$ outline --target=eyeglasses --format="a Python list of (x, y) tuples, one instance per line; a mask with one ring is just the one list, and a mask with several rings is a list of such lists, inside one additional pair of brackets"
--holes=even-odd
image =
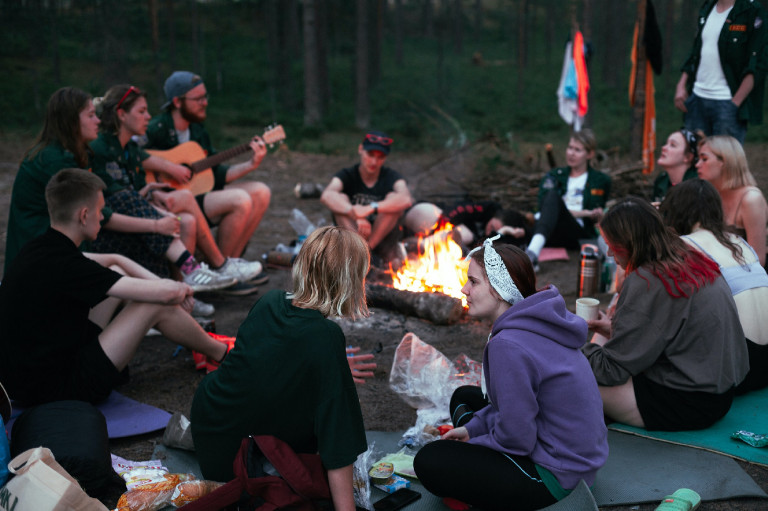
[(138, 88), (134, 86), (130, 86), (128, 90), (125, 93), (117, 104), (116, 108), (114, 109), (120, 109), (122, 104), (126, 99), (132, 92), (140, 96), (141, 92)]
[(366, 141), (384, 146), (390, 146), (393, 142), (393, 138), (383, 137), (378, 135), (372, 134), (366, 134), (365, 139)]
[(193, 98), (191, 97), (182, 96), (181, 99), (183, 99), (201, 104), (209, 99), (209, 95), (210, 94), (206, 93), (205, 94)]

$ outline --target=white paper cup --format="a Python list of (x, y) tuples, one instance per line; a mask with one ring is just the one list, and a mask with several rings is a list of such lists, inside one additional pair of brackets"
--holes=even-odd
[(576, 315), (588, 321), (597, 319), (600, 302), (594, 298), (585, 297), (576, 299)]

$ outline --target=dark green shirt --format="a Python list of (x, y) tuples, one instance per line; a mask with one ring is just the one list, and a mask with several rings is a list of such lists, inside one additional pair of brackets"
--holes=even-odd
[[(718, 48), (722, 70), (732, 95), (736, 92), (747, 74), (754, 74), (754, 88), (740, 106), (738, 112), (738, 119), (754, 124), (761, 124), (766, 68), (768, 65), (768, 55), (766, 55), (766, 12), (761, 3), (753, 0), (736, 0), (721, 31), (718, 41)], [(701, 35), (705, 22), (718, 0), (706, 0), (699, 11), (697, 29), (692, 50), (680, 71), (688, 73), (687, 90), (691, 94), (700, 62), (702, 42)]]
[[(178, 146), (179, 142), (172, 116), (170, 112), (166, 111), (150, 120), (146, 135), (148, 141), (146, 147), (148, 149), (168, 150)], [(199, 123), (191, 123), (189, 127), (190, 131), (190, 140), (198, 143), (209, 157), (217, 153), (203, 124)], [(229, 165), (220, 164), (213, 167), (214, 181), (214, 185), (213, 190), (222, 190), (226, 184), (226, 175)]]
[(148, 158), (149, 154), (138, 146), (133, 140), (129, 140), (124, 149), (116, 135), (102, 132), (91, 144), (94, 154), (92, 162), (93, 172), (101, 178), (106, 184), (105, 197), (127, 188), (132, 188), (137, 192), (146, 185), (146, 175), (141, 163)]
[[(80, 168), (73, 154), (57, 142), (55, 142), (43, 148), (32, 157), (23, 161), (15, 178), (12, 191), (8, 222), (4, 268), (4, 272), (23, 246), (29, 241), (45, 233), (50, 225), (50, 221), (45, 194), (45, 188), (51, 177), (61, 170), (67, 168)], [(103, 211), (105, 218), (103, 222), (108, 221), (112, 211), (105, 207)]]
[[(611, 185), (611, 178), (606, 174), (589, 167), (587, 168), (587, 179), (583, 194), (582, 210), (591, 210), (599, 207), (604, 209), (609, 198)], [(539, 208), (541, 208), (542, 201), (545, 193), (554, 188), (561, 197), (566, 193), (571, 170), (570, 167), (561, 167), (552, 170), (545, 175), (540, 182), (538, 196)], [(588, 218), (584, 218), (584, 229), (595, 228), (592, 220)]]
[(297, 452), (319, 452), (326, 469), (337, 469), (354, 463), (358, 455), (367, 449), (364, 427), (358, 397), (345, 354), (345, 337), (338, 324), (325, 318), (316, 310), (294, 307), (284, 291), (272, 290), (256, 303), (239, 329), (235, 345), (219, 369), (204, 378), (195, 393), (191, 411), (192, 432), (197, 455), (205, 479), (227, 481), (233, 478), (232, 464), (242, 439), (248, 435), (267, 434), (275, 436), (286, 442)]
[[(662, 202), (672, 185), (671, 181), (667, 172), (662, 170), (653, 183), (652, 202)], [(698, 176), (695, 166), (691, 166), (686, 171), (682, 180), (685, 181), (691, 179), (697, 178)]]

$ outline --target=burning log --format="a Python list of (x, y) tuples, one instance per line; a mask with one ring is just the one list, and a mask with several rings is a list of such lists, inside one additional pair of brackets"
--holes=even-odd
[(421, 292), (415, 292), (400, 290), (387, 286), (372, 284), (366, 284), (366, 291), (367, 301), (370, 306), (384, 308), (431, 321), (435, 324), (442, 325), (448, 325), (456, 322), (463, 316), (464, 312), (461, 300), (441, 293)]

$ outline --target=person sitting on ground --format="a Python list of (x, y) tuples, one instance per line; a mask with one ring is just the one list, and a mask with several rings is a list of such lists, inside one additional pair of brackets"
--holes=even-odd
[[(250, 263), (241, 259), (225, 258), (216, 246), (206, 224), (196, 222), (203, 216), (190, 194), (187, 201), (175, 200), (179, 213), (173, 213), (149, 202), (150, 193), (154, 188), (146, 183), (143, 161), (153, 161), (157, 167), (164, 167), (169, 174), (188, 177), (189, 169), (148, 154), (139, 148), (131, 137), (143, 135), (150, 117), (144, 93), (134, 86), (118, 85), (109, 89), (100, 104), (101, 132), (91, 146), (93, 150), (93, 171), (107, 184), (105, 193), (107, 204), (112, 210), (126, 215), (130, 221), (120, 226), (109, 224), (93, 244), (93, 251), (103, 253), (121, 253), (138, 262), (160, 276), (168, 276), (168, 261), (175, 263), (184, 276), (184, 280), (197, 291), (223, 289), (239, 281), (246, 281), (262, 271), (260, 262)], [(198, 246), (214, 266), (212, 271), (204, 264), (198, 264), (192, 256), (196, 240), (207, 240)], [(182, 225), (193, 232), (181, 232)], [(182, 239), (190, 245), (186, 247)]]
[(447, 205), (439, 203), (435, 204), (424, 202), (416, 204), (407, 211), (404, 218), (404, 225), (407, 229), (416, 234), (428, 234), (433, 229), (440, 226), (444, 222), (451, 223), (454, 227), (456, 241), (466, 249), (475, 247), (481, 238), (501, 234), (500, 242), (514, 245), (523, 248), (530, 241), (532, 224), (524, 214), (515, 210), (503, 209), (500, 203), (493, 201), (477, 201), (466, 200)]
[(700, 135), (683, 128), (670, 134), (661, 150), (661, 154), (657, 162), (663, 170), (659, 174), (654, 181), (652, 193), (652, 202), (660, 205), (670, 188), (686, 180), (697, 177), (696, 164), (698, 157), (698, 147), (700, 140)]
[(601, 311), (598, 320), (588, 321), (590, 328), (608, 339), (602, 346), (594, 340), (583, 348), (597, 381), (603, 401), (605, 415), (612, 420), (651, 430), (690, 430), (707, 428), (725, 415), (730, 408), (737, 385), (743, 381), (749, 368), (747, 349), (737, 310), (729, 288), (713, 261), (681, 240), (671, 229), (665, 226), (659, 212), (649, 203), (639, 198), (627, 198), (610, 207), (599, 226), (609, 248), (608, 253), (627, 272), (613, 317), (609, 321)]
[(239, 329), (235, 346), (219, 369), (202, 380), (194, 396), (191, 411), (192, 434), (202, 474), (207, 480), (228, 481), (233, 478), (233, 461), (243, 438), (252, 435), (272, 435), (288, 443), (297, 453), (319, 453), (328, 472), (328, 480), (335, 509), (353, 511), (353, 465), (358, 455), (367, 449), (364, 425), (357, 394), (345, 352), (345, 336), (338, 324), (328, 318), (332, 316), (354, 318), (367, 315), (364, 284), (369, 265), (369, 252), (364, 239), (352, 231), (336, 226), (325, 226), (312, 232), (303, 244), (292, 268), (293, 294), (273, 289), (257, 302)]
[(742, 328), (746, 337), (750, 370), (745, 379), (736, 389), (737, 394), (768, 387), (768, 315), (764, 314), (768, 306), (768, 273), (761, 267), (755, 251), (741, 238), (725, 231), (721, 199), (716, 189), (707, 181), (695, 179), (684, 183), (670, 191), (659, 210), (667, 225), (671, 226), (685, 241), (706, 254), (718, 264), (721, 272), (732, 292)]
[(540, 509), (564, 498), (582, 479), (592, 486), (598, 469), (606, 462), (608, 454), (607, 431), (599, 392), (587, 361), (579, 350), (586, 340), (588, 327), (582, 319), (568, 311), (563, 298), (553, 285), (537, 291), (534, 268), (525, 252), (514, 246), (494, 243), (491, 238), (469, 255), (468, 280), (462, 291), (467, 297), (469, 316), (494, 322), (483, 355), (484, 388), (473, 386), (458, 387), (449, 404), (454, 427), (437, 440), (422, 447), (415, 457), (414, 468), (421, 483), (432, 493), (484, 509), (509, 509), (512, 501), (516, 510)]
[(563, 246), (570, 249), (579, 248), (579, 240), (596, 238), (597, 234), (595, 226), (601, 219), (610, 194), (611, 178), (606, 174), (592, 168), (588, 163), (595, 156), (596, 142), (593, 132), (587, 129), (572, 133), (566, 152), (567, 167), (556, 168), (547, 173), (541, 181), (539, 188), (539, 217), (536, 223), (533, 236), (526, 251), (536, 267), (541, 250), (545, 246)]
[[(215, 361), (223, 360), (229, 346), (210, 337), (187, 312), (191, 309), (192, 288), (186, 284), (156, 277), (141, 266), (122, 256), (97, 254), (92, 261), (77, 249), (83, 241), (95, 239), (101, 227), (104, 183), (96, 176), (83, 169), (64, 169), (50, 179), (45, 194), (52, 224), (45, 233), (26, 244), (8, 268), (0, 287), (0, 378), (14, 399), (27, 406), (58, 400), (81, 400), (96, 404), (106, 398), (114, 387), (125, 380), (124, 371), (147, 331), (154, 326), (173, 342), (205, 354)], [(126, 272), (125, 276), (106, 267), (117, 264)]]
[(699, 160), (696, 166), (699, 177), (713, 184), (721, 196), (726, 230), (745, 239), (758, 255), (761, 265), (766, 266), (766, 224), (768, 217), (768, 205), (751, 172), (742, 146), (735, 138), (728, 136), (713, 136), (705, 138), (699, 149)]
[(367, 242), (370, 250), (386, 263), (402, 255), (397, 253), (397, 246), (401, 235), (399, 223), (404, 213), (412, 204), (412, 198), (405, 180), (399, 173), (384, 165), (394, 140), (383, 133), (378, 131), (369, 131), (358, 148), (360, 163), (340, 171), (333, 177), (321, 196), (321, 201), (332, 213), (336, 224), (359, 233)]
[[(92, 153), (88, 143), (97, 138), (100, 121), (97, 115), (90, 95), (82, 90), (72, 87), (63, 87), (54, 92), (47, 103), (44, 125), (34, 144), (26, 151), (14, 181), (9, 212), (4, 263), (5, 273), (23, 246), (29, 241), (46, 232), (51, 223), (45, 198), (45, 187), (52, 176), (61, 169), (74, 167), (90, 168), (90, 157)], [(112, 213), (106, 209), (105, 214), (107, 222)]]
[[(195, 196), (210, 226), (217, 226), (216, 244), (225, 257), (242, 257), (248, 243), (270, 204), (271, 192), (267, 185), (258, 181), (241, 179), (258, 167), (267, 152), (265, 142), (259, 137), (255, 137), (249, 144), (253, 153), (249, 160), (231, 166), (220, 164), (213, 167), (214, 181), (213, 191)], [(169, 150), (184, 142), (192, 141), (198, 143), (209, 157), (215, 155), (216, 151), (203, 124), (207, 116), (208, 92), (201, 77), (188, 71), (175, 71), (166, 80), (164, 86), (166, 102), (162, 107), (163, 113), (151, 120), (147, 132), (147, 149)], [(269, 279), (265, 273), (252, 280), (253, 284), (263, 284)]]

